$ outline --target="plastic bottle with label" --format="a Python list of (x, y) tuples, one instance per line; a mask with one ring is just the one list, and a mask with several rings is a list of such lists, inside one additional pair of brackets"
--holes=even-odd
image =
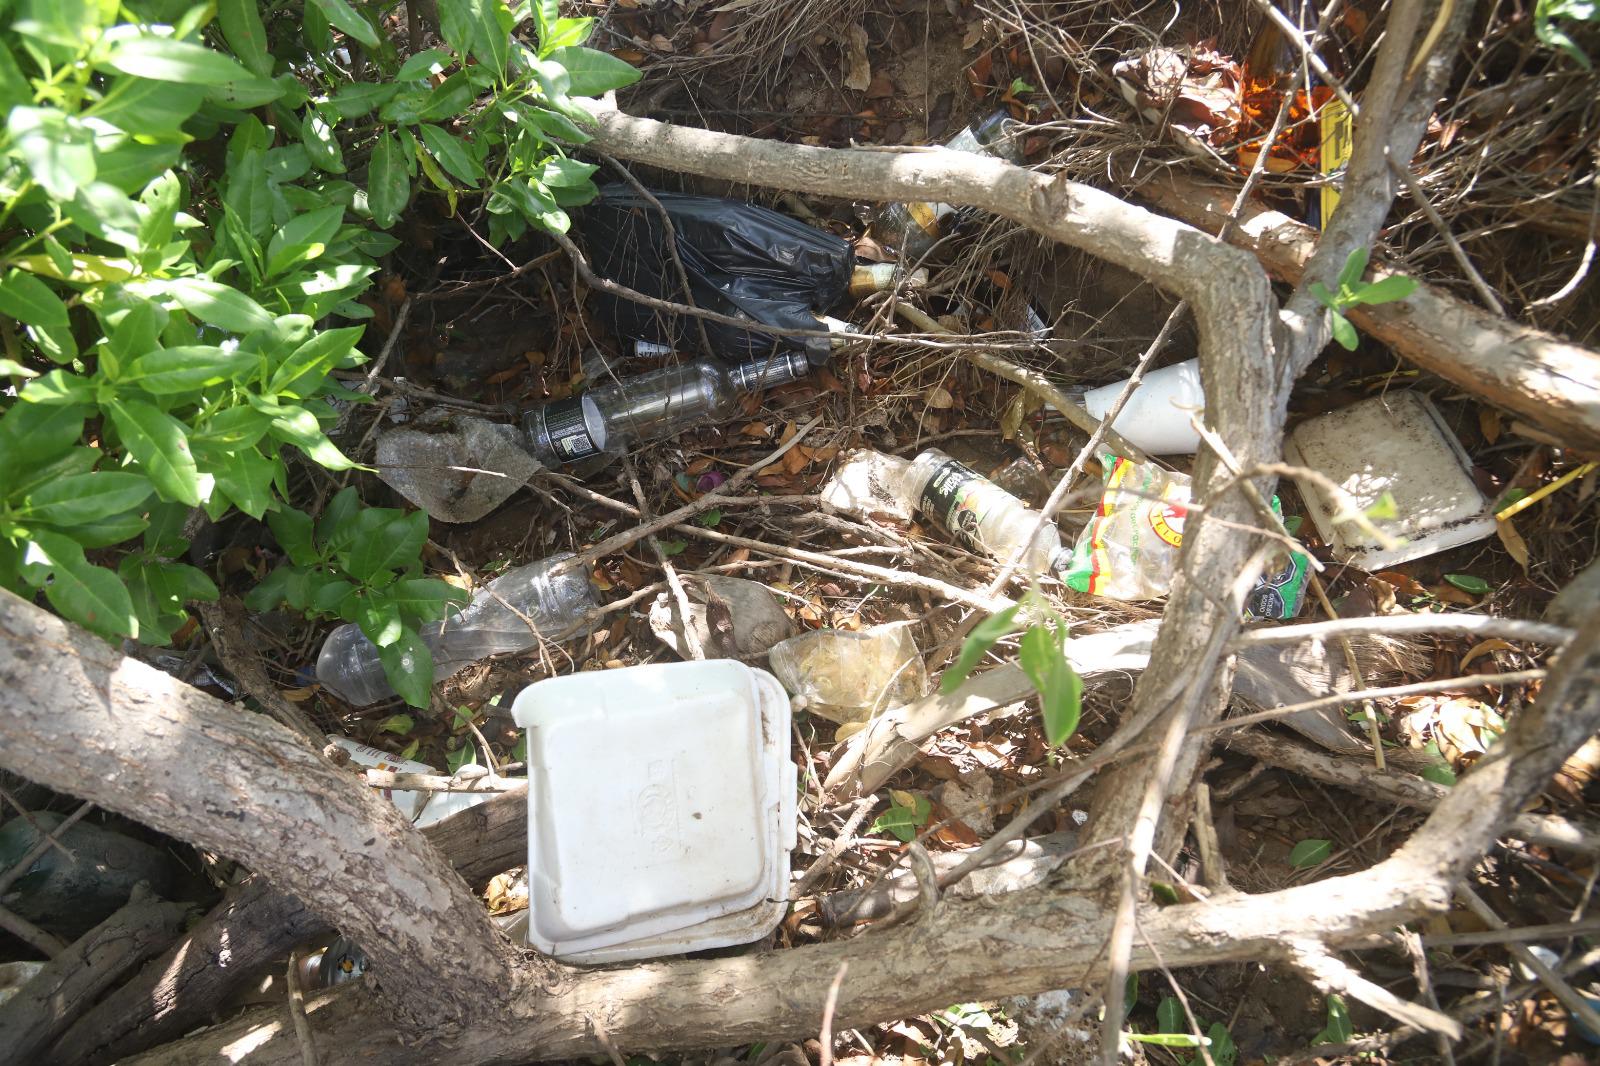
[(1055, 522), (1045, 522), (1029, 545), (1028, 538), (1038, 522), (1039, 514), (1011, 493), (937, 449), (927, 449), (905, 465), (900, 484), (901, 498), (945, 528), (959, 544), (1006, 562), (1027, 543), (1028, 547), (1019, 565), (1028, 572), (1045, 573), (1070, 560), (1070, 552), (1063, 548)]
[[(601, 455), (621, 455), (645, 443), (666, 438), (713, 421), (730, 419), (738, 412), (740, 396), (797, 380), (811, 373), (812, 363), (800, 352), (781, 352), (732, 367), (707, 359), (673, 365), (626, 378), (605, 380), (577, 396), (544, 405), (524, 415), (523, 428), (533, 455), (548, 469)], [(835, 332), (850, 329), (848, 323), (826, 318), (826, 326)]]
[[(886, 204), (869, 217), (870, 230), (878, 241), (914, 260), (922, 258), (944, 236), (955, 219), (959, 208), (947, 204), (928, 202)], [(945, 144), (945, 148), (957, 151), (994, 156), (1016, 164), (1023, 162), (1022, 148), (1015, 135), (1018, 124), (1004, 111), (998, 111), (964, 129)]]
[[(588, 626), (587, 615), (600, 605), (584, 568), (573, 568), (553, 575), (556, 564), (572, 558), (572, 553), (563, 553), (511, 570), (483, 586), (466, 607), (443, 620), (420, 627), (420, 637), (433, 654), (435, 682), (491, 655), (528, 650), (541, 641), (560, 640)], [(396, 695), (385, 674), (379, 651), (354, 623), (335, 628), (325, 640), (316, 667), (317, 680), (352, 706), (363, 706)]]

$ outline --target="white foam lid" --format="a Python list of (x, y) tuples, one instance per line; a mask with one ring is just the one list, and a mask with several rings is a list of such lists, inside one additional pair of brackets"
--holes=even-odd
[(781, 917), (794, 831), (794, 766), (789, 760), (788, 701), (772, 676), (729, 659), (581, 673), (539, 682), (522, 691), (512, 706), (514, 719), (527, 731), (530, 911), (527, 942), (550, 955), (596, 961), (693, 950), (759, 938)]

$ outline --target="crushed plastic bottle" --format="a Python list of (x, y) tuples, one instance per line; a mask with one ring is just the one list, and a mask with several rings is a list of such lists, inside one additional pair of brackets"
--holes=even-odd
[[(495, 654), (524, 651), (544, 640), (558, 640), (574, 634), (586, 625), (586, 614), (598, 607), (597, 593), (580, 567), (552, 576), (555, 565), (573, 557), (569, 552), (513, 569), (485, 585), (459, 613), (421, 628), (420, 637), (433, 654), (435, 681), (442, 680), (474, 662)], [(364, 706), (395, 695), (386, 677), (377, 647), (352, 623), (335, 628), (326, 639), (315, 669), (318, 681), (352, 706)]]
[[(523, 427), (531, 452), (545, 467), (552, 468), (603, 454), (621, 455), (645, 443), (666, 438), (712, 421), (729, 419), (737, 413), (740, 396), (803, 378), (811, 372), (812, 363), (804, 353), (783, 352), (731, 366), (707, 359), (673, 365), (626, 378), (603, 380), (577, 397), (557, 401), (532, 410), (524, 416)], [(825, 325), (835, 332), (848, 329), (848, 324), (828, 318)]]
[(1040, 516), (1010, 492), (937, 449), (927, 449), (907, 465), (901, 481), (900, 495), (951, 533), (956, 542), (1005, 562), (1028, 544), (1020, 565), (1026, 572), (1045, 573), (1070, 559), (1070, 552), (1063, 548), (1055, 522), (1045, 522), (1029, 545), (1027, 539)]
[[(948, 204), (928, 202), (886, 204), (869, 217), (870, 230), (878, 241), (914, 260), (922, 258), (943, 236), (958, 214), (958, 208)], [(1023, 155), (1015, 134), (1017, 123), (1004, 111), (998, 111), (962, 130), (943, 146), (950, 150), (994, 156), (1013, 163), (1022, 163)]]
[(772, 647), (768, 656), (773, 672), (798, 702), (793, 705), (839, 724), (864, 722), (883, 710), (911, 702), (927, 693), (928, 681), (922, 658), (911, 632), (912, 622), (895, 622), (856, 632), (821, 629), (790, 638)]

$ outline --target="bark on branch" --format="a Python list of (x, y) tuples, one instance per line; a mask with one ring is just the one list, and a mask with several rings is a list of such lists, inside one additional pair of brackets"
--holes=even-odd
[(461, 1023), (501, 1001), (510, 987), (510, 953), (464, 884), (388, 803), (326, 760), (303, 738), (262, 716), (242, 712), (134, 659), (8, 592), (0, 591), (0, 766), (49, 787), (83, 798), (244, 863), (368, 949), (395, 1024), (417, 1032)]
[[(1353, 308), (1346, 315), (1365, 332), (1380, 340), (1411, 363), (1489, 401), (1548, 431), (1558, 443), (1590, 453), (1600, 453), (1600, 353), (1492, 314), (1425, 283), (1403, 302)], [(1285, 214), (1250, 203), (1228, 240), (1254, 253), (1275, 277), (1297, 284), (1316, 246), (1317, 232)], [(1208, 187), (1191, 178), (1168, 173), (1137, 189), (1137, 194), (1177, 218), (1212, 232), (1218, 231), (1233, 201), (1228, 189)], [(1374, 277), (1390, 273), (1379, 267)]]

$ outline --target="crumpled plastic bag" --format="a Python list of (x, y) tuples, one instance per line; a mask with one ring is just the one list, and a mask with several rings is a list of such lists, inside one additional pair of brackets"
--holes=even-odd
[(380, 435), (376, 443), (378, 476), (407, 500), (441, 522), (457, 523), (477, 521), (508, 499), (542, 467), (528, 451), (518, 428), (470, 416), (432, 412), (413, 425), (390, 430)]
[[(816, 315), (829, 309), (847, 293), (854, 260), (850, 245), (843, 239), (761, 206), (723, 198), (654, 191), (677, 235), (677, 249), (698, 307), (779, 327), (821, 329)], [(609, 184), (576, 219), (596, 273), (642, 293), (676, 303), (683, 303), (682, 284), (667, 249), (661, 211), (630, 187)], [(597, 291), (591, 295), (596, 311), (617, 336), (694, 348), (700, 346), (699, 328), (686, 316), (671, 315), (637, 302)], [(713, 355), (733, 362), (770, 353), (774, 347), (806, 352), (815, 364), (826, 360), (830, 348), (825, 338), (777, 337), (703, 319)]]
[[(1102, 457), (1106, 475), (1103, 497), (1094, 517), (1082, 531), (1063, 579), (1074, 590), (1126, 601), (1157, 599), (1167, 596), (1176, 568), (1191, 491), (1190, 477), (1156, 466), (1109, 455)], [(1287, 620), (1297, 615), (1303, 597), (1307, 559), (1303, 554), (1284, 551), (1273, 558), (1247, 600), (1246, 618)], [(1270, 503), (1275, 513), (1282, 514), (1275, 496)]]

